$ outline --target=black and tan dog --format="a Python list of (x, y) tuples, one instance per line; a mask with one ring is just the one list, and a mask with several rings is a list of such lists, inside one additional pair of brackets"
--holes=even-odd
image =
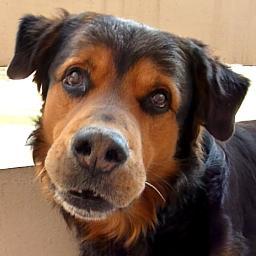
[(53, 19), (28, 15), (21, 20), (16, 43), (15, 55), (8, 69), (8, 76), (13, 79), (25, 78), (35, 71), (35, 79), (44, 101), (41, 118), (38, 124), (38, 128), (33, 134), (33, 153), (37, 172), (49, 197), (60, 209), (68, 224), (75, 228), (80, 245), (80, 251), (82, 256), (160, 255), (181, 256), (186, 255), (207, 256), (223, 256), (256, 255), (256, 122), (245, 122), (235, 125), (234, 135), (234, 117), (246, 93), (249, 84), (247, 79), (233, 72), (210, 55), (203, 44), (195, 40), (181, 38), (138, 23), (109, 16), (92, 13), (73, 15), (64, 12), (59, 18)]

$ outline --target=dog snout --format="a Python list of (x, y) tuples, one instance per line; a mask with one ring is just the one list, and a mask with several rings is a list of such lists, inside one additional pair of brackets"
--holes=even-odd
[(87, 170), (98, 173), (103, 172), (109, 172), (113, 170), (126, 162), (128, 158), (129, 152), (128, 148), (128, 144), (125, 138), (119, 133), (108, 128), (90, 127), (80, 129), (74, 137), (72, 144), (72, 150), (79, 163)]

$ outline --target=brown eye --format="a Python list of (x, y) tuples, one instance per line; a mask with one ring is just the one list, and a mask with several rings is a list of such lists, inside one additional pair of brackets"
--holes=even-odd
[(64, 87), (66, 91), (74, 96), (81, 96), (85, 93), (88, 88), (89, 84), (89, 78), (88, 73), (84, 70), (80, 68), (72, 68), (66, 72), (65, 76), (62, 82)]
[(82, 77), (81, 72), (77, 71), (72, 71), (72, 73), (68, 75), (66, 79), (66, 83), (70, 86), (80, 86), (82, 84), (83, 80), (83, 75)]
[(151, 97), (151, 101), (153, 105), (159, 108), (163, 108), (166, 107), (167, 103), (168, 105), (168, 99), (166, 95), (163, 93), (159, 92), (157, 93), (152, 95)]
[(149, 113), (150, 114), (154, 115), (157, 114), (161, 114), (167, 112), (170, 108), (170, 99), (171, 97), (169, 92), (165, 89), (160, 88), (155, 90), (145, 97), (139, 100), (141, 106), (144, 111)]

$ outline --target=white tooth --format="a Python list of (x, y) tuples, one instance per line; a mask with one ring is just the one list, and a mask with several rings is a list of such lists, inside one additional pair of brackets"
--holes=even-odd
[(78, 189), (78, 193), (82, 193), (82, 192), (81, 188), (79, 191)]

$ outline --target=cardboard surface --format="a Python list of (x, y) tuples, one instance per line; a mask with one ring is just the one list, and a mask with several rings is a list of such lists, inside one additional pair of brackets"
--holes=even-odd
[(78, 251), (77, 246), (71, 233), (68, 229), (64, 221), (56, 209), (52, 209), (49, 203), (43, 197), (39, 188), (39, 184), (34, 181), (33, 167), (28, 168), (20, 168), (16, 169), (0, 170), (0, 256), (78, 256)]

